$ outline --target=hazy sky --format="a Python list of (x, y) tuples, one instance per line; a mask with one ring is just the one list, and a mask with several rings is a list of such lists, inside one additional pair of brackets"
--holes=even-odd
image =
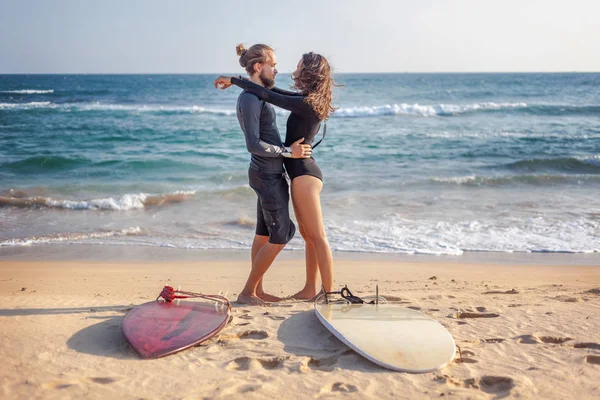
[(259, 42), (269, 44), (277, 50), (280, 72), (292, 71), (303, 52), (315, 51), (327, 56), (337, 72), (439, 72), (482, 71), (600, 71), (600, 0), (410, 0), (304, 0), (300, 1), (270, 0), (220, 1), (182, 0), (0, 0), (0, 73), (200, 73), (241, 72), (235, 53), (235, 44), (242, 42), (248, 45)]

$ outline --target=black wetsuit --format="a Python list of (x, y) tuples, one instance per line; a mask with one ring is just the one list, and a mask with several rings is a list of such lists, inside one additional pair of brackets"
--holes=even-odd
[[(287, 121), (287, 129), (285, 142), (285, 146), (289, 146), (300, 138), (304, 137), (304, 144), (308, 144), (312, 145), (315, 137), (319, 130), (321, 121), (311, 105), (305, 102), (305, 96), (299, 93), (282, 90), (277, 88), (269, 89), (254, 83), (246, 79), (232, 77), (231, 82), (248, 92), (257, 96), (262, 100), (284, 109), (292, 111)], [(306, 175), (311, 175), (323, 180), (322, 173), (315, 160), (312, 158), (299, 159), (287, 158), (283, 159), (286, 170), (291, 180), (299, 176)]]
[(257, 193), (257, 218), (256, 235), (269, 236), (269, 242), (277, 244), (287, 244), (295, 234), (295, 226), (289, 217), (289, 187), (284, 175), (283, 161), (285, 156), (291, 156), (289, 150), (284, 147), (277, 128), (275, 118), (275, 111), (271, 105), (261, 100), (256, 96), (247, 92), (242, 92), (238, 98), (237, 111), (238, 120), (245, 136), (247, 148), (251, 155), (251, 160), (248, 172), (250, 187)]

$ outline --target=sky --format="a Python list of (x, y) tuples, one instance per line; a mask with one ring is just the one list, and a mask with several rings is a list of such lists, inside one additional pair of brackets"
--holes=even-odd
[(511, 72), (600, 71), (600, 0), (594, 0), (389, 0), (304, 0), (300, 1), (228, 0), (211, 1), (197, 0), (0, 0), (0, 73), (243, 73), (234, 50), (237, 44), (267, 43), (277, 51), (279, 72), (292, 72), (303, 53), (313, 50), (327, 57), (336, 72)]

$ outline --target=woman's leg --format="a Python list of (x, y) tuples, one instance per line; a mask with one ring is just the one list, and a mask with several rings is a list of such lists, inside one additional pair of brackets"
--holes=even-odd
[(302, 201), (302, 196), (294, 197), (292, 194), (292, 202), (298, 225), (299, 231), (305, 242), (306, 279), (306, 283), (302, 290), (291, 296), (291, 298), (301, 300), (312, 299), (318, 292), (318, 275), (319, 269), (317, 256), (314, 246), (307, 238), (301, 216), (296, 204), (297, 201)]
[(307, 175), (303, 175), (293, 179), (291, 189), (297, 217), (301, 221), (306, 241), (314, 247), (314, 252), (316, 256), (322, 283), (326, 291), (333, 291), (333, 260), (331, 251), (324, 227), (323, 223), (320, 199), (320, 195), (323, 185), (321, 180), (313, 176)]

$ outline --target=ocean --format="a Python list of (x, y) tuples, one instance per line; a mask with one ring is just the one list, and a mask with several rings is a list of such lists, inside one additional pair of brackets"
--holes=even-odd
[[(341, 86), (334, 90), (336, 111), (327, 124), (327, 136), (313, 154), (324, 174), (322, 201), (325, 227), (333, 251), (447, 255), (460, 255), (469, 252), (541, 252), (600, 253), (600, 73), (423, 74), (339, 74), (334, 77)], [(248, 184), (247, 170), (250, 157), (234, 112), (239, 87), (221, 91), (211, 86), (216, 75), (0, 75), (0, 248), (51, 244), (145, 246), (190, 249), (249, 249), (253, 238), (256, 196)], [(283, 137), (288, 112), (277, 109), (277, 122)], [(279, 74), (276, 85), (288, 89), (292, 82), (289, 75)], [(299, 234), (286, 249), (300, 251), (304, 246)]]

